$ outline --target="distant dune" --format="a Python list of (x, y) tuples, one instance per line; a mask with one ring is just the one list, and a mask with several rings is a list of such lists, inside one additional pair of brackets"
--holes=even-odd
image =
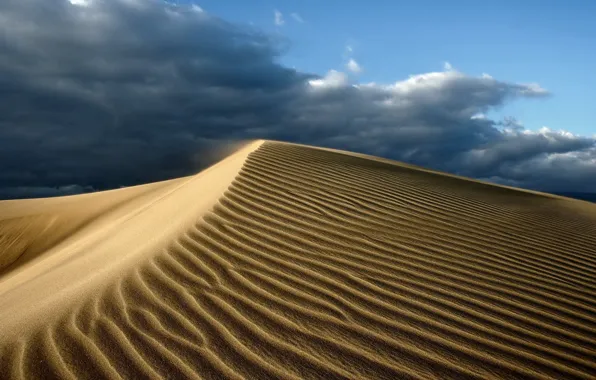
[(327, 379), (473, 379), (507, 378), (596, 379), (596, 205), (578, 200), (488, 184), (363, 155), (277, 142), (257, 141), (249, 144), (196, 176), (117, 190), (67, 197), (0, 202), (0, 379), (84, 378)]
[(557, 193), (557, 195), (573, 198), (577, 199), (591, 202), (596, 203), (596, 193), (576, 192), (568, 192), (566, 193)]

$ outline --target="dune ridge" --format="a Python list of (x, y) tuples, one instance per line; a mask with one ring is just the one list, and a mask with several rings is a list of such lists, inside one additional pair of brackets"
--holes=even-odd
[[(6, 378), (244, 378), (248, 379), (295, 378), (473, 379), (506, 378), (594, 379), (596, 370), (596, 204), (481, 183), (354, 154), (279, 142), (257, 141), (200, 175), (154, 185), (142, 203), (131, 189), (121, 202), (138, 202), (134, 208), (120, 206), (74, 232), (72, 236), (0, 277), (0, 373)], [(76, 268), (82, 273), (64, 284), (51, 308), (39, 308), (31, 291)], [(140, 245), (124, 259), (111, 250), (129, 248)], [(82, 263), (71, 256), (95, 253)], [(95, 233), (101, 235), (90, 244), (79, 245)], [(95, 270), (106, 273), (95, 280), (87, 280)]]

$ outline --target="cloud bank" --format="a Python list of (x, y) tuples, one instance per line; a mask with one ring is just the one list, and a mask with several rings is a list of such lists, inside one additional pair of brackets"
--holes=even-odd
[(265, 138), (327, 146), (373, 154), (505, 184), (550, 191), (591, 191), (596, 189), (596, 138), (545, 128), (531, 132), (513, 118), (497, 122), (484, 116), (490, 111), (516, 99), (549, 97), (548, 92), (536, 84), (509, 83), (485, 75), (475, 78), (448, 67), (445, 71), (421, 74), (391, 83), (354, 83), (345, 72), (333, 71), (321, 76), (283, 67), (278, 60), (286, 47), (284, 41), (253, 28), (228, 23), (203, 11), (199, 6), (177, 5), (157, 0), (5, 0), (0, 3), (0, 110), (0, 198), (21, 196), (54, 194), (62, 189), (106, 189), (192, 174), (208, 163), (204, 153), (218, 140)]

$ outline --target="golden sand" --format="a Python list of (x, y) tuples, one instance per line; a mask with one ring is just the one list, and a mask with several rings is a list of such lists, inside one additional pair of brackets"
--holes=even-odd
[(106, 192), (57, 198), (0, 202), (0, 379), (80, 378), (331, 379), (383, 379), (596, 378), (596, 204), (483, 183), (362, 155), (277, 142), (256, 141), (196, 176)]

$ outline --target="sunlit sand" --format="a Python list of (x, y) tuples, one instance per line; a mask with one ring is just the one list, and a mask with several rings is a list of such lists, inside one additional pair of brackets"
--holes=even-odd
[(248, 144), (210, 168), (194, 176), (123, 189), (67, 197), (0, 202), (0, 378), (28, 379), (51, 378), (205, 378), (288, 379), (511, 378), (596, 378), (596, 204), (489, 184), (363, 155), (278, 142), (258, 141)]

